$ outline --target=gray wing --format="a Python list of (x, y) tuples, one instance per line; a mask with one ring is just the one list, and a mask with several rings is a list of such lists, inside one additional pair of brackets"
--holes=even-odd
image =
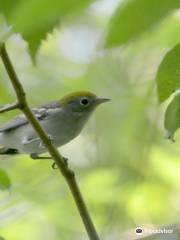
[(27, 119), (23, 116), (22, 115), (15, 118), (6, 124), (1, 128), (0, 127), (0, 132), (6, 132), (12, 130), (16, 128), (24, 125), (28, 123)]
[[(35, 115), (37, 118), (37, 119), (41, 121), (46, 119), (50, 116), (51, 116), (56, 113), (60, 110), (59, 105), (58, 106), (54, 103), (53, 102), (49, 104), (41, 107), (39, 108), (33, 108), (32, 110)], [(6, 124), (1, 128), (0, 127), (0, 132), (7, 132), (11, 130), (13, 130), (24, 125), (28, 124), (28, 122), (27, 118), (23, 115), (18, 115), (20, 116), (16, 117)]]
[[(28, 123), (28, 122), (27, 118), (24, 115), (20, 115), (16, 117), (9, 122), (4, 125), (4, 126), (0, 128), (0, 132), (7, 132), (11, 130), (15, 129), (24, 125)], [(36, 111), (38, 110), (34, 109), (33, 110), (34, 113), (38, 119), (42, 119), (42, 113)]]
[(0, 132), (6, 132), (16, 128), (24, 125), (28, 123), (27, 119), (23, 116), (18, 116), (20, 117), (17, 117), (12, 120), (6, 124), (1, 128), (0, 127)]

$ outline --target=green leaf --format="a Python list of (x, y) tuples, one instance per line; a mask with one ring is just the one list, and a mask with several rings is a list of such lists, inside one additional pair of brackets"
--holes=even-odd
[(7, 174), (4, 170), (0, 169), (0, 189), (2, 190), (9, 189), (11, 185), (11, 182), (9, 176)]
[(41, 40), (45, 38), (47, 33), (57, 26), (59, 22), (62, 18), (79, 10), (87, 6), (94, 0), (68, 0), (64, 1), (56, 0), (53, 1), (49, 0), (23, 0), (16, 3), (16, 7), (6, 7), (6, 9), (10, 11), (5, 15), (8, 16), (8, 22), (12, 25), (14, 33), (15, 32), (21, 33), (23, 37), (29, 44), (30, 54), (34, 55), (41, 41)]
[(174, 140), (174, 134), (176, 131), (180, 126), (180, 94), (177, 94), (173, 99), (169, 105), (168, 106), (166, 110), (165, 115), (164, 126), (167, 132), (166, 134), (166, 138), (171, 139), (173, 142)]
[(13, 0), (9, 0), (3, 1), (5, 0), (0, 0), (0, 13), (4, 13), (7, 17), (8, 16), (14, 7), (18, 4), (20, 0), (12, 1)]
[(105, 43), (105, 48), (109, 48), (120, 45), (126, 43), (136, 37), (140, 34), (147, 30), (153, 25), (154, 25), (169, 13), (171, 10), (180, 6), (180, 0), (173, 0), (175, 1), (169, 0), (132, 0), (130, 1), (126, 1), (122, 4), (120, 4), (111, 20), (109, 29)]
[(176, 90), (180, 88), (180, 44), (178, 44), (166, 54), (158, 69), (158, 71), (156, 77), (157, 86), (158, 96), (159, 102), (163, 102), (165, 100)]

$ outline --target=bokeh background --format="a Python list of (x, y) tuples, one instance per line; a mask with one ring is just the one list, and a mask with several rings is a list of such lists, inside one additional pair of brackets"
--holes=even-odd
[[(50, 32), (42, 43), (36, 54), (34, 63), (28, 51), (28, 43), (24, 41), (20, 34), (12, 34), (7, 41), (7, 48), (18, 75), (26, 91), (29, 103), (34, 106), (59, 98), (69, 92), (81, 90), (90, 90), (98, 95), (111, 98), (111, 102), (99, 107), (79, 137), (60, 149), (61, 153), (69, 159), (69, 164), (75, 171), (81, 189), (101, 238), (105, 240), (135, 239), (134, 228), (139, 227), (157, 227), (179, 222), (180, 210), (180, 189), (179, 185), (180, 177), (179, 171), (180, 167), (180, 135), (176, 134), (176, 140), (174, 144), (164, 139), (163, 115), (167, 102), (160, 106), (157, 100), (155, 77), (158, 67), (166, 52), (180, 40), (180, 14), (178, 10), (172, 12), (154, 27), (129, 43), (125, 45), (107, 50), (103, 50), (103, 44), (110, 20), (117, 6), (123, 2), (118, 0), (99, 0), (93, 2), (75, 14), (71, 14), (61, 20), (60, 25)], [(88, 239), (74, 203), (64, 179), (60, 176), (59, 172), (51, 168), (51, 161), (34, 161), (25, 155), (15, 157), (7, 157), (1, 156), (0, 166), (9, 176), (11, 183), (9, 189), (1, 187), (0, 196), (0, 236), (10, 240), (35, 239), (42, 240), (84, 240)], [(0, 63), (0, 106), (14, 101), (15, 95), (2, 63)], [(17, 111), (0, 115), (0, 125), (18, 113)], [(1, 30), (6, 25), (3, 13), (0, 20)]]

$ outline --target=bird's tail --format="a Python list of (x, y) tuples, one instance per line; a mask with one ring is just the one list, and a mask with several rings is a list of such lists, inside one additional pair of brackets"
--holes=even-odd
[(12, 155), (13, 153), (13, 155), (18, 153), (18, 150), (13, 148), (3, 147), (3, 145), (1, 135), (3, 134), (0, 130), (0, 155)]
[(10, 148), (0, 147), (0, 155), (11, 155), (18, 154), (18, 150), (16, 149)]

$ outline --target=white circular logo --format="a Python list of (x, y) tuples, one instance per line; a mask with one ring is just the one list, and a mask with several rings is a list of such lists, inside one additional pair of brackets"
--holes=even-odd
[(141, 227), (137, 227), (135, 230), (135, 232), (137, 235), (141, 235), (143, 232), (142, 228)]

